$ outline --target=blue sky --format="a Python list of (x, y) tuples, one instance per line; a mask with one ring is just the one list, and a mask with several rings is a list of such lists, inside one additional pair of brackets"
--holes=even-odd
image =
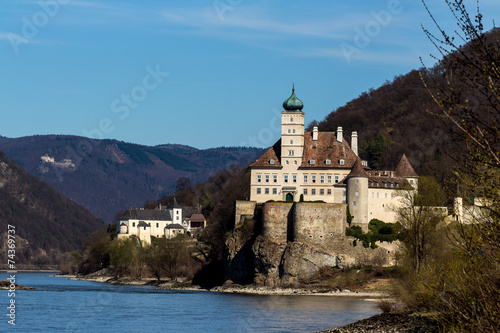
[[(299, 1), (260, 1), (238, 0), (184, 1), (125, 0), (115, 1), (42, 0), (38, 1), (2, 0), (0, 11), (0, 112), (0, 136), (15, 137), (38, 134), (68, 134), (115, 139), (148, 145), (176, 143), (202, 148), (222, 146), (270, 146), (279, 136), (279, 113), (295, 82), (296, 94), (305, 104), (306, 122), (323, 119), (328, 113), (368, 90), (420, 66), (419, 56), (429, 65), (434, 64), (429, 55), (435, 51), (423, 32), (420, 23), (436, 31), (419, 0)], [(442, 26), (450, 30), (457, 27), (442, 0), (432, 0), (429, 6)], [(486, 27), (491, 29), (493, 20), (500, 17), (500, 7), (495, 0), (480, 1)], [(476, 1), (467, 0), (472, 12)]]

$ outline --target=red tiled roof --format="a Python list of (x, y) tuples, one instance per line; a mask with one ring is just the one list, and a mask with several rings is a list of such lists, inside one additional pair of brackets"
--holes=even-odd
[[(280, 164), (281, 150), (281, 139), (280, 139), (271, 147), (257, 160), (254, 163), (250, 164), (250, 167), (263, 167), (280, 168), (283, 166)], [(271, 159), (274, 159), (274, 165), (270, 163)]]
[(404, 153), (395, 170), (394, 169), (394, 174), (399, 177), (418, 177), (418, 176), (412, 167), (408, 159)]
[(206, 221), (206, 220), (203, 214), (192, 214), (192, 215), (189, 219), (189, 221)]
[[(351, 168), (356, 160), (357, 156), (352, 150), (346, 140), (343, 140), (342, 143), (338, 142), (336, 138), (336, 132), (318, 132), (318, 141), (312, 141), (312, 132), (304, 132), (304, 153), (301, 168), (319, 168), (323, 167), (330, 168)], [(340, 165), (340, 159), (344, 160), (344, 165)], [(326, 165), (326, 160), (330, 160), (330, 165)], [(314, 160), (314, 165), (310, 164), (310, 160)]]
[(363, 177), (367, 178), (369, 177), (368, 173), (364, 170), (361, 159), (358, 156), (353, 166), (352, 167), (351, 171), (348, 175), (347, 178), (352, 177)]
[[(375, 177), (369, 177), (368, 182), (369, 187), (378, 188), (388, 188), (401, 189), (406, 180), (404, 178), (394, 177), (389, 177), (377, 176)], [(387, 187), (384, 185), (388, 183)], [(393, 184), (392, 186), (390, 185)]]

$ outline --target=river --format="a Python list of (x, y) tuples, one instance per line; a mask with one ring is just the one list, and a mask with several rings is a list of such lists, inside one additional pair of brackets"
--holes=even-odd
[[(151, 286), (114, 285), (105, 283), (70, 280), (66, 278), (50, 276), (54, 273), (29, 273), (19, 272), (15, 275), (16, 283), (37, 288), (36, 290), (16, 290), (14, 296), (9, 297), (8, 289), (0, 291), (0, 305), (3, 310), (0, 332), (174, 332), (315, 332), (340, 326), (379, 313), (375, 303), (356, 298), (329, 296), (260, 296), (197, 291), (184, 291), (158, 290)], [(9, 324), (10, 300), (15, 300), (15, 326)], [(2, 271), (0, 280), (5, 280), (10, 276)]]

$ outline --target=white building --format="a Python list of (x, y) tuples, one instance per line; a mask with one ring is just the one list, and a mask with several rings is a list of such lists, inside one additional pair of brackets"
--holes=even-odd
[(164, 209), (160, 206), (155, 209), (128, 209), (117, 221), (118, 226), (117, 235), (118, 238), (124, 238), (132, 236), (138, 237), (143, 244), (151, 244), (151, 236), (159, 238), (163, 237), (168, 238), (172, 238), (180, 234), (184, 234), (185, 230), (182, 224), (182, 209), (177, 203), (174, 196), (174, 203), (170, 209)]

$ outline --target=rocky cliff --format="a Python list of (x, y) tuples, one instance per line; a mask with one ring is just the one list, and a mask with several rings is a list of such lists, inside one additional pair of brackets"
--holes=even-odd
[[(366, 264), (376, 261), (382, 264), (388, 264), (392, 255), (392, 249), (386, 249), (382, 244), (378, 249), (365, 248), (361, 245), (353, 246), (353, 238), (344, 236), (343, 233), (335, 233), (333, 238), (322, 244), (313, 240), (309, 241), (303, 237), (296, 240), (284, 237), (273, 237), (273, 234), (268, 232), (270, 226), (261, 224), (270, 224), (269, 220), (277, 224), (278, 215), (273, 215), (271, 219), (265, 212), (276, 211), (278, 203), (274, 203), (264, 209), (262, 221), (257, 218), (245, 220), (243, 224), (237, 225), (226, 241), (226, 251), (224, 261), (225, 265), (225, 279), (241, 284), (253, 283), (275, 287), (293, 286), (315, 274), (323, 267), (337, 267), (341, 268), (348, 265)], [(284, 202), (283, 207), (291, 208), (291, 204)], [(319, 209), (317, 202), (312, 206), (315, 210)], [(260, 230), (268, 230), (261, 234)]]

